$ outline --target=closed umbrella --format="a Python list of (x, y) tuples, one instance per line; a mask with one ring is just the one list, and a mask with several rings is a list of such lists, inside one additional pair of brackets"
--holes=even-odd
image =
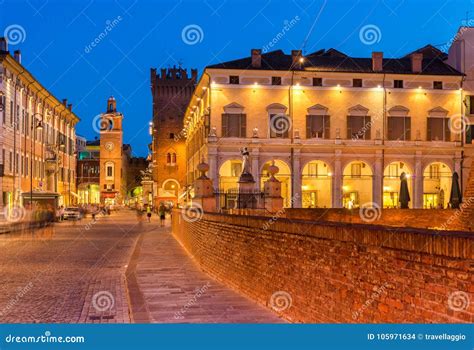
[(407, 176), (405, 172), (401, 172), (403, 173), (400, 176), (401, 183), (400, 184), (400, 191), (399, 196), (400, 208), (403, 209), (407, 209), (409, 208), (410, 196), (408, 188)]
[(452, 178), (452, 183), (450, 197), (450, 204), (451, 208), (455, 209), (459, 209), (460, 208), (460, 204), (462, 201), (462, 196), (459, 184), (459, 176), (456, 171), (455, 173), (454, 171)]

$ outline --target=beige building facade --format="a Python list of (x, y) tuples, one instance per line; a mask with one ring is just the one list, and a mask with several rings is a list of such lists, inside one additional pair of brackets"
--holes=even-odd
[(207, 67), (197, 86), (185, 116), (184, 132), (187, 136), (187, 180), (190, 185), (197, 176), (197, 166), (204, 157), (210, 165), (209, 176), (213, 180), (215, 189), (225, 193), (235, 191), (242, 168), (240, 150), (245, 146), (250, 152), (252, 174), (256, 181), (255, 190), (261, 190), (269, 174), (267, 170), (274, 160), (279, 169), (278, 178), (281, 182), (285, 206), (302, 207), (359, 207), (364, 206), (399, 207), (400, 176), (404, 173), (408, 176), (411, 208), (433, 208), (448, 207), (453, 173), (457, 172), (461, 177), (461, 186), (465, 186), (467, 163), (465, 152), (465, 132), (461, 125), (465, 111), (463, 85), (464, 75), (446, 63), (442, 52), (431, 47), (418, 50), (402, 58), (392, 59), (383, 58), (383, 52), (374, 52), (371, 58), (353, 58), (333, 49), (320, 51), (303, 56), (301, 51), (295, 50), (289, 55), (277, 50), (262, 55), (260, 50), (252, 50), (248, 57)]
[(22, 205), (24, 201), (30, 197), (29, 192), (40, 195), (53, 194), (57, 195), (57, 205), (68, 205), (76, 202), (76, 186), (75, 177), (76, 159), (74, 154), (76, 138), (75, 127), (79, 120), (72, 110), (72, 105), (65, 100), (60, 101), (47, 90), (21, 63), (21, 53), (18, 49), (12, 56), (8, 49), (8, 44), (6, 38), (0, 38), (0, 196), (0, 208)]

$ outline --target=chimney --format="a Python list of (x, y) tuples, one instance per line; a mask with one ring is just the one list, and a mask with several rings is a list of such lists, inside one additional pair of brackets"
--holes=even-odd
[(254, 68), (261, 68), (261, 49), (252, 49), (251, 52), (251, 66)]
[(8, 50), (8, 43), (7, 38), (3, 37), (1, 37), (0, 40), (0, 51), (4, 51), (7, 52)]
[(73, 105), (72, 104), (68, 104), (67, 106), (68, 110), (72, 112), (72, 109)]
[(422, 72), (422, 68), (423, 54), (421, 53), (415, 53), (411, 55), (411, 60), (412, 72), (415, 73), (420, 73)]
[(14, 58), (17, 62), (21, 64), (21, 51), (19, 50), (15, 50), (14, 53)]
[(302, 51), (300, 50), (293, 50), (291, 51), (292, 57), (292, 66), (301, 65), (300, 59), (302, 58)]
[(383, 69), (383, 52), (372, 52), (372, 70), (375, 72), (381, 72)]
[(67, 99), (63, 99), (62, 102), (62, 103), (66, 108), (67, 104)]

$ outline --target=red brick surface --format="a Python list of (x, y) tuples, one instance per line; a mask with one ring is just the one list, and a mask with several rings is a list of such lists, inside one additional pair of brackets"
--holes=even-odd
[[(291, 298), (291, 306), (280, 311), (283, 316), (292, 322), (345, 322), (349, 323), (416, 322), (474, 322), (474, 314), (472, 289), (474, 264), (472, 258), (473, 235), (468, 233), (444, 232), (431, 233), (427, 230), (401, 229), (364, 225), (345, 225), (338, 223), (318, 223), (280, 218), (274, 222), (268, 222), (270, 218), (206, 213), (202, 219), (192, 223), (185, 221), (180, 211), (176, 210), (173, 215), (173, 234), (196, 260), (204, 270), (222, 282), (268, 307), (272, 307), (272, 294), (284, 290)], [(461, 293), (461, 309), (453, 310), (448, 301)]]

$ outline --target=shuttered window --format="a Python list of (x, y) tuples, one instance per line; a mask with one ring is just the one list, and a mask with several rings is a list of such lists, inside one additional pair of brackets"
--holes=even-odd
[(388, 117), (388, 140), (400, 140), (409, 141), (411, 138), (411, 118), (403, 116), (401, 117), (395, 117), (391, 116), (393, 117)]
[(242, 137), (242, 138), (246, 137), (246, 114), (222, 114), (222, 137)]
[(427, 141), (450, 141), (449, 118), (444, 118), (428, 117), (427, 130)]
[(371, 140), (371, 116), (347, 116), (347, 138), (355, 140)]
[(317, 138), (330, 139), (330, 120), (329, 116), (313, 115), (306, 115), (306, 138)]
[(467, 104), (466, 109), (469, 114), (474, 114), (474, 96), (466, 96), (466, 102)]

